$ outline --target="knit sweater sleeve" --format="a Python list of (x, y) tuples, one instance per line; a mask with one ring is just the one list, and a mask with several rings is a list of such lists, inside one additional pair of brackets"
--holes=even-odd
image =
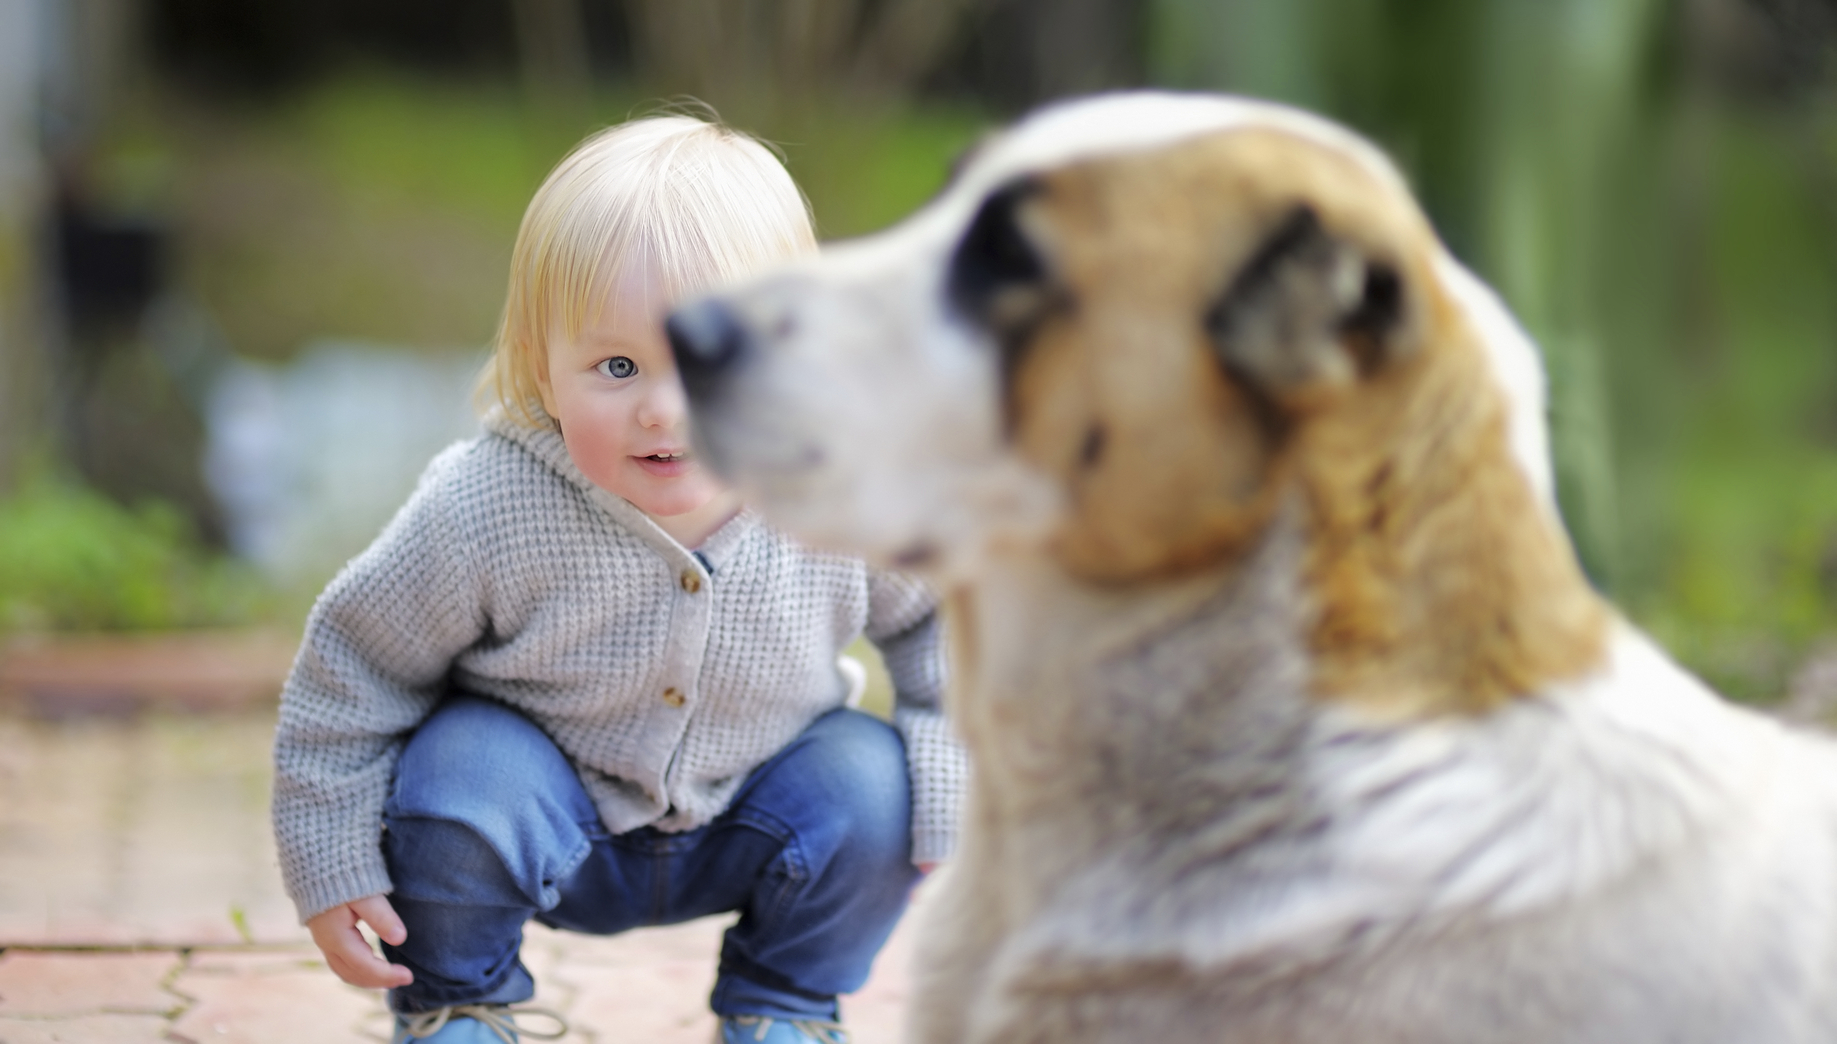
[(284, 884), (302, 920), (342, 903), (392, 889), (380, 847), (382, 812), (395, 765), (408, 733), (427, 717), (440, 697), (453, 658), (485, 633), (482, 586), (468, 559), (466, 535), (452, 509), (454, 473), (463, 470), (465, 444), (438, 457), (423, 476), (419, 487), (378, 539), (331, 582), (309, 615), (303, 642), (283, 692), (275, 743), (275, 781), (272, 814)]
[(943, 714), (942, 696), (947, 674), (941, 628), (934, 595), (928, 587), (908, 577), (892, 572), (869, 573), (869, 615), (865, 635), (879, 648), (894, 686), (894, 723), (905, 739), (912, 792), (913, 861), (932, 864), (948, 858), (954, 850), (968, 771), (966, 756)]

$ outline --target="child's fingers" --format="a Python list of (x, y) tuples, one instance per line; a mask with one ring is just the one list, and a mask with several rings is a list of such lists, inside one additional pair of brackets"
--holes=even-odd
[(371, 967), (354, 967), (342, 958), (328, 962), (332, 970), (342, 981), (361, 988), (380, 989), (406, 986), (413, 981), (412, 974), (406, 969), (399, 966), (389, 965), (371, 958), (367, 960)]
[(383, 988), (405, 986), (413, 982), (413, 976), (409, 969), (388, 963), (375, 955), (361, 936), (354, 929), (348, 936), (322, 949), (332, 970), (345, 982), (364, 988)]
[(405, 967), (385, 962), (373, 956), (365, 957), (366, 967), (360, 970), (369, 981), (367, 985), (372, 988), (389, 988), (406, 986), (412, 983), (414, 979), (412, 972)]
[(406, 929), (387, 901), (380, 896), (373, 896), (322, 912), (307, 921), (313, 940), (326, 958), (328, 966), (345, 982), (364, 988), (383, 988), (409, 985), (413, 980), (413, 974), (405, 967), (389, 964), (372, 950), (371, 945), (358, 928), (359, 920), (382, 923), (395, 938), (391, 940), (392, 945), (406, 939)]
[(350, 905), (359, 918), (369, 925), (380, 938), (391, 945), (400, 945), (408, 938), (404, 924), (385, 896), (375, 895), (353, 901)]

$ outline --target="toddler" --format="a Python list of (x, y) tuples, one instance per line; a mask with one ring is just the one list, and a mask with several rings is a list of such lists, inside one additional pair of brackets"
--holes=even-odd
[[(275, 824), (285, 885), (333, 971), (350, 984), (389, 988), (398, 1041), (509, 1044), (518, 1040), (515, 1005), (535, 990), (518, 954), (524, 922), (602, 934), (733, 911), (711, 1000), (724, 1041), (781, 1044), (844, 1041), (835, 998), (860, 987), (921, 869), (949, 854), (965, 768), (940, 716), (940, 636), (931, 596), (915, 582), (795, 545), (748, 512), (691, 455), (683, 394), (660, 325), (671, 301), (816, 248), (805, 202), (781, 165), (757, 142), (717, 124), (676, 116), (636, 120), (591, 137), (558, 164), (528, 206), (516, 243), (482, 436), (443, 451), (383, 535), (334, 579), (315, 606), (283, 699), (276, 743)], [(840, 650), (862, 632), (880, 648), (895, 684), (894, 726), (855, 710)], [(380, 960), (357, 931), (361, 920), (385, 941)]]

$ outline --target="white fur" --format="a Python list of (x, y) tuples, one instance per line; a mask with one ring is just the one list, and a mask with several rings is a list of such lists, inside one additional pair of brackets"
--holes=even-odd
[[(1614, 622), (1605, 661), (1589, 674), (1477, 716), (1406, 722), (1373, 718), (1311, 694), (1302, 505), (1290, 503), (1245, 562), (1141, 590), (1090, 586), (1066, 575), (1038, 539), (1061, 507), (1056, 489), (1017, 458), (1004, 439), (995, 352), (945, 307), (940, 280), (953, 244), (984, 194), (1017, 174), (1119, 149), (1142, 149), (1228, 126), (1274, 126), (1343, 150), (1402, 187), (1385, 160), (1351, 135), (1303, 113), (1241, 100), (1142, 93), (1049, 109), (988, 148), (937, 203), (896, 229), (724, 298), (764, 345), (737, 385), (695, 408), (702, 437), (757, 505), (795, 533), (888, 560), (929, 548), (949, 583), (967, 585), (966, 664), (954, 684), (952, 713), (976, 761), (963, 849), (935, 904), (911, 1011), (920, 1044), (1098, 1041), (1444, 1044), (1806, 1044), (1837, 1039), (1837, 763), (1830, 745), (1723, 703), (1626, 623)], [(1512, 456), (1556, 521), (1536, 351), (1492, 293), (1445, 255), (1434, 271), (1481, 336), (1509, 407)]]

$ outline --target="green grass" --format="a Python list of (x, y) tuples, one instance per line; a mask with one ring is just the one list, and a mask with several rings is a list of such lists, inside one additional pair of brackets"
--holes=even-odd
[(250, 567), (204, 548), (189, 531), (178, 510), (156, 501), (126, 508), (84, 487), (40, 471), (25, 480), (12, 496), (0, 500), (0, 631), (106, 631), (244, 625), (269, 619), (275, 607), (274, 595)]

